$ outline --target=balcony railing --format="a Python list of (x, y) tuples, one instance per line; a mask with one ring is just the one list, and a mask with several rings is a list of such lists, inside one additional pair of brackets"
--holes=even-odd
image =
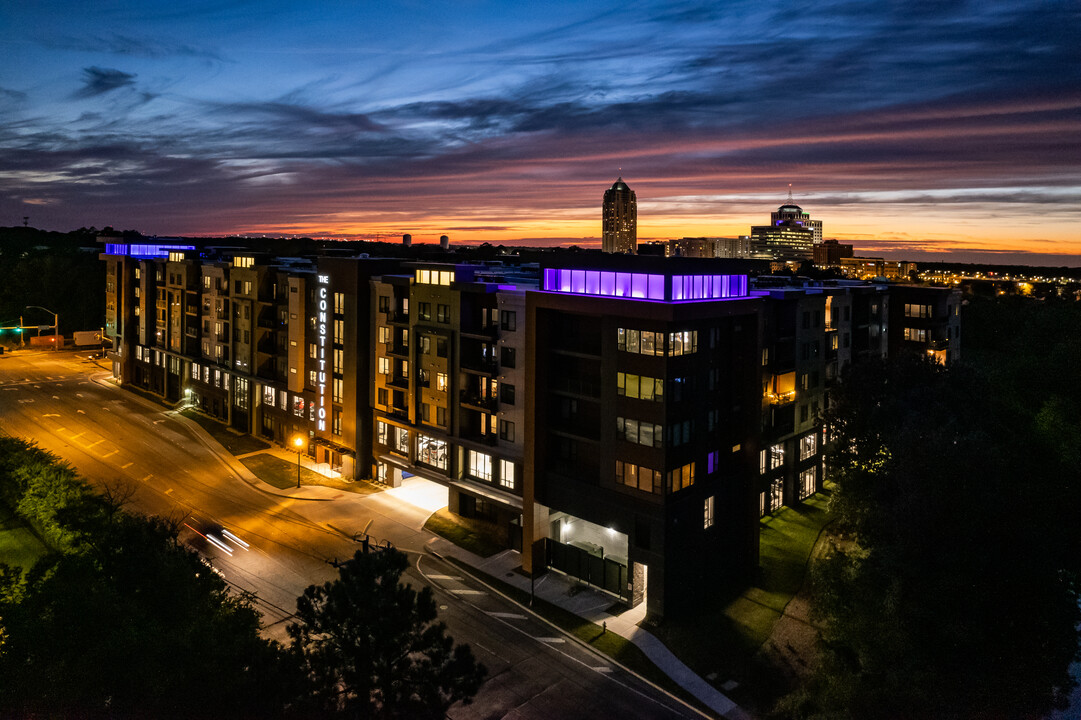
[(495, 397), (486, 397), (474, 392), (461, 391), (460, 396), (460, 403), (480, 410), (495, 413), (498, 409), (498, 399)]
[(795, 402), (796, 396), (795, 390), (783, 393), (775, 393), (767, 392), (764, 397), (768, 403), (775, 406), (786, 405)]

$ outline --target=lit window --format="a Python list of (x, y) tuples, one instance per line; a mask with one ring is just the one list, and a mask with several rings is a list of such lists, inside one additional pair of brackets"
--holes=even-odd
[(815, 492), (816, 476), (817, 467), (811, 467), (801, 472), (799, 477), (800, 481), (800, 500), (806, 499)]
[(442, 392), (446, 392), (447, 388), (447, 374), (439, 371), (436, 375), (436, 389)]
[(487, 481), (491, 481), (491, 473), (492, 459), (490, 455), (471, 450), (468, 450), (468, 474), (477, 479)]
[(704, 529), (708, 529), (714, 525), (714, 496), (710, 496), (704, 500), (704, 521), (703, 525)]
[(418, 433), (417, 440), (418, 447), (417, 452), (417, 461), (429, 465), (436, 467), (442, 470), (446, 470), (448, 466), (448, 444), (445, 440), (441, 440)]
[(515, 471), (515, 466), (513, 462), (505, 459), (500, 459), (500, 485), (505, 488), (513, 490), (516, 484)]
[(694, 484), (695, 476), (695, 463), (692, 462), (680, 468), (673, 470), (668, 473), (669, 479), (669, 489), (671, 493), (689, 487)]
[(774, 469), (780, 467), (784, 464), (784, 448), (783, 444), (775, 444), (770, 447), (770, 469)]
[(817, 436), (813, 433), (800, 438), (800, 460), (806, 460), (814, 455), (817, 449)]

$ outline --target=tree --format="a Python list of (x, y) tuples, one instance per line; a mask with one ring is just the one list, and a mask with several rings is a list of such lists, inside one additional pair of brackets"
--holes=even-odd
[(105, 525), (100, 525), (92, 543), (39, 560), (23, 579), (10, 572), (3, 574), (4, 587), (0, 589), (0, 611), (7, 636), (0, 664), (0, 715), (74, 717), (280, 717), (300, 682), (282, 648), (259, 637), (260, 617), (246, 598), (235, 596), (195, 553), (176, 542), (173, 533), (160, 522), (119, 513)]
[(341, 566), (338, 580), (308, 587), (297, 602), (297, 622), (288, 627), (294, 653), (298, 655), (312, 685), (312, 712), (364, 718), (442, 718), (448, 706), (459, 700), (470, 702), (486, 674), (486, 669), (476, 662), (468, 645), (454, 645), (442, 622), (437, 622), (436, 604), (430, 587), (417, 591), (399, 581), (408, 564), (405, 554), (392, 549), (367, 554), (360, 552)]
[(259, 637), (260, 619), (247, 596), (237, 595), (191, 551), (177, 541), (176, 528), (161, 520), (138, 517), (119, 510), (126, 494), (113, 485), (106, 497), (94, 495), (73, 472), (42, 451), (21, 441), (0, 437), (0, 499), (36, 528), (53, 550), (26, 572), (0, 565), (0, 717), (207, 717), (270, 718), (284, 715), (294, 697), (302, 693), (302, 679), (292, 658), (280, 645)]
[(782, 714), (795, 717), (1004, 718), (1040, 716), (1061, 703), (1073, 683), (1067, 670), (1078, 651), (1078, 579), (1081, 575), (1079, 524), (1061, 512), (1081, 500), (1076, 474), (1031, 428), (1031, 418), (1002, 403), (993, 388), (964, 368), (944, 368), (922, 358), (900, 358), (854, 366), (833, 394), (827, 420), (827, 460), (836, 488), (830, 508), (845, 539), (813, 571), (815, 614), (823, 624), (820, 666), (807, 688), (784, 704)]

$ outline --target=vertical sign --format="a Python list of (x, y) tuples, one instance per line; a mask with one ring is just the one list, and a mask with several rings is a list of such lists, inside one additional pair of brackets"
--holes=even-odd
[(318, 358), (317, 388), (318, 392), (317, 411), (317, 430), (326, 431), (326, 361), (328, 314), (328, 295), (329, 275), (318, 275), (317, 306)]

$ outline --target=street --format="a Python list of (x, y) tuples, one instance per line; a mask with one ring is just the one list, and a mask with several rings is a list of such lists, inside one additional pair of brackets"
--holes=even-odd
[(360, 547), (351, 536), (362, 529), (408, 553), (411, 563), (404, 579), (415, 586), (431, 585), (440, 607), (440, 616), (457, 642), (467, 642), (490, 675), (471, 705), (451, 707), (452, 718), (696, 717), (695, 711), (573, 640), (425, 549), (433, 536), (422, 529), (428, 513), (380, 493), (366, 496), (342, 491), (331, 501), (300, 500), (264, 492), (241, 479), (224, 450), (195, 431), (189, 420), (107, 382), (107, 374), (83, 352), (21, 352), (0, 355), (0, 432), (31, 440), (62, 458), (98, 488), (130, 496), (127, 509), (172, 519), (181, 524), (181, 539), (199, 550), (229, 584), (254, 594), (269, 636), (285, 642), (285, 627), (305, 586), (337, 577), (333, 562), (350, 557)]

